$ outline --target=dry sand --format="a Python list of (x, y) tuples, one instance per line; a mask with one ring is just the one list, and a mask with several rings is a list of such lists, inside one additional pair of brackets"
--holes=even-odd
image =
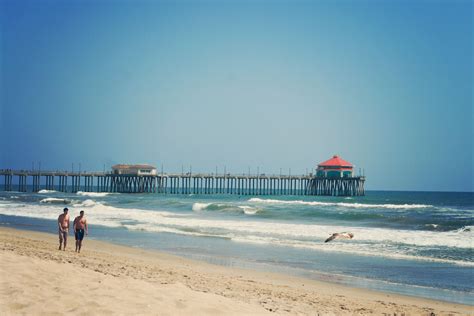
[(269, 315), (274, 314), (297, 315), (357, 315), (361, 314), (396, 315), (474, 315), (473, 307), (469, 306), (358, 289), (284, 275), (217, 266), (181, 258), (166, 254), (115, 245), (86, 239), (82, 253), (75, 253), (73, 247), (74, 240), (70, 237), (67, 251), (57, 251), (57, 236), (49, 234), (0, 228), (0, 315), (60, 315), (64, 314), (85, 315), (131, 314), (162, 315)]

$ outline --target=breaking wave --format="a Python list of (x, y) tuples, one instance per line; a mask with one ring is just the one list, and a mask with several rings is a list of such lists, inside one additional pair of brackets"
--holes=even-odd
[(221, 211), (234, 212), (243, 213), (247, 215), (255, 215), (259, 210), (260, 209), (250, 206), (229, 204), (217, 203), (203, 203), (197, 202), (192, 205), (192, 210), (195, 212), (201, 212), (206, 210), (209, 211)]
[(212, 204), (213, 203), (194, 203), (192, 207), (192, 209), (194, 212), (198, 212), (203, 210), (207, 208), (208, 206)]
[(248, 206), (239, 206), (239, 208), (241, 208), (245, 214), (249, 215), (253, 215), (257, 213), (259, 210), (259, 209)]
[(44, 189), (37, 192), (37, 193), (41, 194), (56, 193), (59, 191), (52, 190), (48, 190)]
[(248, 200), (248, 202), (259, 203), (275, 204), (298, 205), (326, 206), (339, 206), (351, 208), (375, 208), (398, 209), (416, 209), (433, 207), (432, 205), (418, 204), (370, 204), (356, 203), (334, 202), (305, 201), (299, 200), (295, 200), (291, 201), (270, 199), (252, 198)]
[(79, 191), (75, 194), (82, 196), (97, 197), (104, 197), (109, 195), (113, 193), (103, 192), (98, 193), (96, 192), (87, 192)]
[(88, 207), (99, 206), (103, 206), (103, 204), (99, 202), (95, 201), (91, 199), (87, 199), (83, 201), (82, 201), (79, 203), (74, 204), (73, 206), (78, 207)]

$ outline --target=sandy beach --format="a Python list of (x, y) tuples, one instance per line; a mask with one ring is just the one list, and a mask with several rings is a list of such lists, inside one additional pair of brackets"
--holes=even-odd
[(195, 315), (268, 315), (273, 314), (296, 315), (363, 315), (367, 314), (388, 315), (466, 315), (474, 313), (473, 307), (469, 306), (365, 290), (284, 275), (217, 266), (153, 251), (147, 251), (86, 239), (82, 253), (74, 253), (74, 238), (70, 236), (68, 249), (62, 252), (57, 249), (57, 237), (51, 234), (0, 228), (0, 314), (5, 315), (51, 315), (74, 314), (105, 315), (124, 314)]

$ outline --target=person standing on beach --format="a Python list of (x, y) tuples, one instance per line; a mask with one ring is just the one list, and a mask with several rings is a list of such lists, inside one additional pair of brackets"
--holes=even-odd
[(84, 215), (84, 211), (82, 210), (81, 209), (80, 214), (80, 215), (75, 218), (73, 228), (74, 228), (76, 244), (76, 252), (80, 253), (80, 252), (82, 245), (82, 241), (84, 237), (84, 234), (88, 236), (88, 229), (87, 220)]
[[(64, 208), (63, 210), (63, 214), (60, 214), (58, 218), (58, 223), (59, 243), (59, 250), (63, 249), (65, 251), (69, 229), (70, 218), (68, 212), (68, 208)], [(64, 247), (63, 245), (64, 242)]]

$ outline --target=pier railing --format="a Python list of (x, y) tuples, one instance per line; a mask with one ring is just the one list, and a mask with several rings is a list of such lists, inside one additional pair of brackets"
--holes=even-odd
[(37, 192), (43, 189), (64, 192), (76, 192), (80, 191), (91, 192), (147, 193), (178, 194), (226, 194), (249, 195), (317, 195), (340, 196), (359, 196), (365, 194), (364, 189), (365, 176), (336, 178), (316, 177), (312, 174), (302, 175), (231, 174), (195, 173), (162, 173), (155, 175), (119, 175), (108, 172), (86, 172), (80, 171), (76, 172), (66, 171), (19, 170), (1, 169), (0, 176), (4, 176), (3, 190), (8, 191), (16, 190), (23, 192), (29, 191)]

